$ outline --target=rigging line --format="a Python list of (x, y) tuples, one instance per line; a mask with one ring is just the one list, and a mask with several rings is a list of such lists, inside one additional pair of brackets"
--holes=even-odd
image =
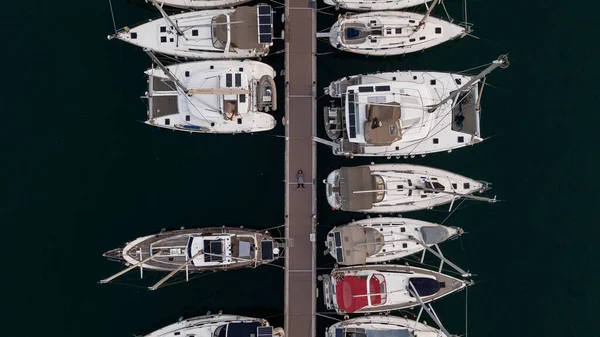
[(457, 72), (459, 74), (465, 73), (470, 71), (473, 70), (489, 66), (492, 64), (493, 64), (493, 62), (489, 62), (491, 63), (484, 64), (461, 71)]
[(464, 198), (463, 199), (458, 206), (454, 209), (448, 215), (440, 224), (441, 225), (443, 225), (452, 215), (457, 209), (459, 209), (462, 204), (465, 200), (467, 200), (468, 199)]
[(465, 290), (465, 337), (468, 337), (468, 288), (470, 287), (466, 287)]
[(464, 15), (463, 17), (464, 23), (468, 25), (467, 12), (467, 0), (465, 0), (463, 1)]
[(112, 0), (108, 0), (111, 13), (112, 21), (115, 34), (117, 33), (116, 23), (115, 20), (113, 8), (112, 4)]

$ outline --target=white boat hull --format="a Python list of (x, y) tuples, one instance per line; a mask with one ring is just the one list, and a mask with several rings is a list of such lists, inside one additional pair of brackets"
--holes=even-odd
[[(361, 166), (349, 169), (370, 169), (370, 177), (378, 181), (373, 190), (382, 192), (366, 192), (363, 182), (347, 181), (340, 177), (342, 169), (331, 172), (325, 181), (327, 201), (332, 208), (348, 211), (367, 213), (401, 213), (429, 209), (450, 203), (461, 197), (453, 194), (468, 195), (484, 191), (488, 188), (488, 184), (444, 170), (423, 166), (408, 164), (379, 164), (368, 166)], [(369, 198), (368, 202), (353, 203), (353, 198), (357, 196), (377, 194), (373, 199)], [(422, 189), (430, 184), (436, 184), (435, 188), (440, 188), (440, 192), (434, 192)], [(345, 192), (340, 184), (350, 184)], [(368, 191), (372, 188), (369, 183)]]
[(466, 35), (468, 29), (443, 20), (430, 16), (424, 25), (419, 27), (419, 23), (425, 15), (409, 12), (381, 11), (357, 14), (350, 14), (340, 17), (330, 30), (329, 35), (331, 45), (341, 50), (354, 53), (372, 56), (388, 56), (401, 55), (425, 50), (443, 43)]
[[(445, 226), (429, 222), (414, 219), (393, 217), (376, 217), (356, 221), (343, 226), (336, 227), (329, 232), (325, 243), (331, 255), (340, 266), (354, 265), (359, 263), (363, 264), (388, 262), (421, 252), (426, 248), (418, 241), (425, 243), (429, 247), (434, 246), (463, 232), (460, 228)], [(348, 242), (343, 239), (346, 230), (354, 227), (361, 227), (366, 231), (373, 231), (377, 243), (369, 242)], [(356, 234), (349, 233), (350, 239), (360, 240)], [(370, 253), (366, 248), (374, 248)]]
[[(249, 94), (241, 95), (189, 95), (180, 90), (161, 69), (156, 68), (145, 71), (149, 78), (149, 89), (146, 95), (149, 101), (148, 119), (146, 123), (154, 126), (168, 129), (193, 133), (220, 133), (224, 134), (260, 132), (273, 129), (276, 125), (276, 120), (271, 114), (264, 112), (269, 108), (260, 106), (260, 102), (265, 101), (261, 87), (261, 78), (266, 77), (271, 78), (271, 83), (276, 74), (272, 67), (260, 62), (247, 60), (214, 60), (183, 63), (166, 67), (189, 89), (224, 89), (224, 78), (228, 73), (232, 82), (235, 74), (243, 74), (247, 81), (240, 84), (240, 90), (246, 90)], [(237, 105), (236, 115), (230, 116), (223, 112), (224, 102), (231, 100)], [(269, 100), (276, 102), (275, 87)]]
[(331, 6), (336, 6), (336, 8), (340, 8), (359, 11), (374, 11), (397, 10), (408, 8), (424, 4), (433, 0), (430, 0), (358, 0), (324, 0), (324, 3)]
[[(249, 326), (266, 327), (270, 326), (267, 320), (263, 319), (241, 316), (221, 314), (219, 315), (213, 315), (201, 316), (179, 321), (179, 322), (166, 326), (147, 335), (144, 337), (168, 337), (177, 336), (214, 337), (218, 329), (225, 329), (229, 327), (228, 324), (239, 324)], [(277, 331), (282, 329), (273, 329)]]
[(160, 3), (163, 3), (167, 6), (186, 9), (207, 9), (214, 8), (233, 7), (251, 1), (249, 0), (159, 0)]
[(336, 329), (342, 329), (345, 331), (356, 331), (356, 329), (365, 330), (373, 330), (379, 332), (391, 330), (405, 330), (409, 332), (408, 336), (429, 337), (446, 337), (440, 330), (428, 325), (412, 320), (406, 318), (389, 315), (370, 315), (344, 320), (336, 323), (329, 327), (326, 332), (326, 337), (336, 337)]

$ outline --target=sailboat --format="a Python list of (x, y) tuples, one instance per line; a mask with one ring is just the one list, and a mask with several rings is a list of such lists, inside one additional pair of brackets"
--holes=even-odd
[(258, 57), (267, 55), (273, 43), (273, 24), (271, 6), (262, 4), (252, 7), (241, 7), (225, 9), (186, 12), (170, 16), (166, 14), (156, 0), (152, 0), (155, 7), (159, 9), (163, 17), (132, 28), (126, 27), (109, 36), (108, 39), (118, 39), (158, 53), (188, 59), (241, 59)]
[(185, 229), (161, 232), (157, 234), (144, 236), (127, 243), (121, 248), (111, 250), (103, 254), (107, 258), (121, 262), (130, 267), (106, 279), (101, 280), (100, 283), (107, 283), (129, 271), (137, 268), (158, 271), (171, 272), (149, 289), (154, 290), (177, 273), (185, 269), (186, 279), (189, 273), (206, 271), (229, 270), (243, 268), (253, 268), (275, 261), (281, 254), (280, 245), (269, 233), (240, 228), (216, 228)]
[(359, 220), (342, 226), (336, 227), (329, 232), (325, 243), (331, 256), (335, 258), (338, 265), (344, 266), (388, 262), (423, 251), (428, 247), (442, 243), (463, 233), (461, 228), (445, 226), (429, 222), (414, 219), (391, 217), (378, 217)]
[(336, 7), (336, 9), (342, 8), (343, 9), (361, 11), (375, 11), (398, 10), (425, 4), (433, 0), (324, 0), (325, 4)]
[(167, 6), (172, 7), (187, 9), (206, 9), (213, 8), (234, 7), (239, 5), (251, 1), (249, 0), (158, 0), (163, 4)]
[(344, 320), (334, 324), (327, 328), (326, 333), (326, 337), (411, 337), (415, 336), (422, 337), (451, 337), (451, 335), (445, 333), (441, 330), (420, 322), (406, 318), (390, 315), (368, 315)]
[(470, 31), (468, 27), (463, 27), (441, 19), (429, 16), (439, 0), (435, 0), (426, 14), (396, 11), (379, 11), (356, 14), (350, 12), (340, 15), (328, 32), (317, 33), (317, 37), (328, 38), (331, 45), (336, 48), (344, 51), (371, 56), (392, 56), (421, 51), (436, 46), (445, 42), (466, 36)]
[(149, 69), (145, 73), (148, 77), (148, 89), (144, 96), (148, 101), (148, 119), (146, 123), (154, 126), (174, 130), (199, 133), (246, 133), (272, 130), (276, 125), (275, 118), (267, 112), (277, 109), (276, 96), (276, 89), (274, 81), (276, 74), (272, 67), (260, 62), (248, 60), (222, 60), (186, 62), (165, 67), (153, 53), (146, 51), (158, 67)]
[(502, 55), (479, 74), (473, 77), (459, 74), (423, 71), (402, 71), (350, 76), (334, 81), (324, 91), (339, 102), (325, 109), (324, 116), (326, 133), (330, 140), (315, 137), (315, 140), (331, 147), (335, 155), (376, 157), (411, 156), (448, 151), (482, 142), (480, 125), (481, 99), (485, 81), (480, 86), (480, 80), (497, 67), (505, 68), (509, 65), (507, 57)]
[(268, 321), (264, 319), (241, 316), (222, 314), (218, 315), (212, 315), (200, 316), (179, 321), (148, 334), (144, 337), (170, 337), (174, 336), (189, 337), (273, 337), (284, 337), (284, 329), (271, 327)]
[(323, 284), (324, 296), (324, 301), (328, 310), (336, 310), (337, 314), (366, 313), (373, 313), (410, 308), (439, 299), (467, 287), (471, 283), (444, 274), (421, 268), (405, 265), (372, 265), (352, 267), (337, 268), (332, 271), (330, 275), (321, 275), (320, 278)]
[(493, 199), (471, 194), (484, 192), (490, 189), (490, 183), (479, 181), (440, 169), (409, 164), (375, 164), (355, 167), (345, 167), (332, 171), (325, 180), (327, 201), (333, 209), (356, 212), (373, 213), (398, 213), (429, 209), (441, 205), (452, 203), (457, 199), (462, 198), (491, 202), (496, 202), (495, 196)]

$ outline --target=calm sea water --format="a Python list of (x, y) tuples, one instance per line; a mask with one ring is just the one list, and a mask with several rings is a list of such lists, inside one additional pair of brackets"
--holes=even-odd
[[(213, 274), (151, 293), (144, 288), (160, 277), (148, 272), (140, 283), (136, 271), (120, 280), (122, 284), (99, 285), (95, 282), (121, 269), (121, 265), (104, 260), (100, 254), (133, 238), (168, 228), (237, 225), (261, 229), (283, 224), (284, 162), (281, 126), (266, 134), (226, 136), (203, 136), (161, 130), (144, 125), (145, 107), (139, 97), (146, 90), (143, 72), (151, 62), (138, 48), (104, 38), (113, 31), (108, 2), (7, 2), (1, 14), (5, 40), (3, 81), (2, 174), (3, 182), (0, 218), (3, 225), (2, 336), (127, 336), (143, 334), (184, 317), (203, 314), (208, 310), (267, 317), (275, 324), (283, 324), (283, 270), (273, 267)], [(446, 256), (478, 275), (468, 294), (468, 332), (474, 336), (600, 336), (594, 321), (600, 304), (598, 254), (593, 243), (598, 239), (598, 182), (594, 179), (598, 157), (596, 134), (599, 122), (595, 59), (594, 24), (580, 6), (555, 5), (539, 0), (510, 5), (501, 1), (469, 1), (469, 18), (479, 39), (467, 38), (403, 58), (367, 58), (341, 53), (318, 56), (318, 85), (320, 89), (339, 77), (358, 73), (401, 69), (459, 71), (490, 62), (502, 53), (510, 53), (511, 67), (493, 72), (483, 96), (482, 133), (492, 138), (474, 147), (410, 160), (494, 183), (492, 194), (505, 201), (497, 204), (466, 203), (445, 222), (465, 228), (468, 234), (443, 246)], [(447, 329), (458, 334), (465, 332), (465, 292), (434, 304)], [(145, 3), (114, 0), (117, 26), (131, 25), (158, 16)], [(320, 242), (330, 227), (361, 216), (332, 211), (319, 191)], [(318, 181), (338, 166), (365, 164), (373, 160), (334, 158), (327, 147), (319, 147)], [(428, 211), (408, 215), (426, 220), (442, 222), (449, 213)], [(327, 28), (336, 19), (333, 15), (319, 14), (319, 29)], [(281, 55), (263, 59), (279, 70), (283, 68)], [(451, 3), (448, 12), (462, 20), (460, 3)], [(319, 257), (319, 267), (331, 267), (331, 259)], [(326, 43), (320, 43), (319, 53), (334, 51)], [(332, 322), (319, 319), (319, 331)], [(329, 102), (322, 97), (318, 111)], [(284, 114), (281, 102), (277, 118)], [(282, 49), (281, 41), (272, 50)]]

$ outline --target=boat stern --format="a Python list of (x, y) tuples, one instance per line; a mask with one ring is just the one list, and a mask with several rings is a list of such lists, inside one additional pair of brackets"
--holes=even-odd
[(342, 206), (339, 185), (339, 170), (334, 170), (336, 171), (331, 172), (328, 176), (324, 181), (326, 188), (326, 194), (327, 200), (330, 206), (334, 209), (341, 209)]

